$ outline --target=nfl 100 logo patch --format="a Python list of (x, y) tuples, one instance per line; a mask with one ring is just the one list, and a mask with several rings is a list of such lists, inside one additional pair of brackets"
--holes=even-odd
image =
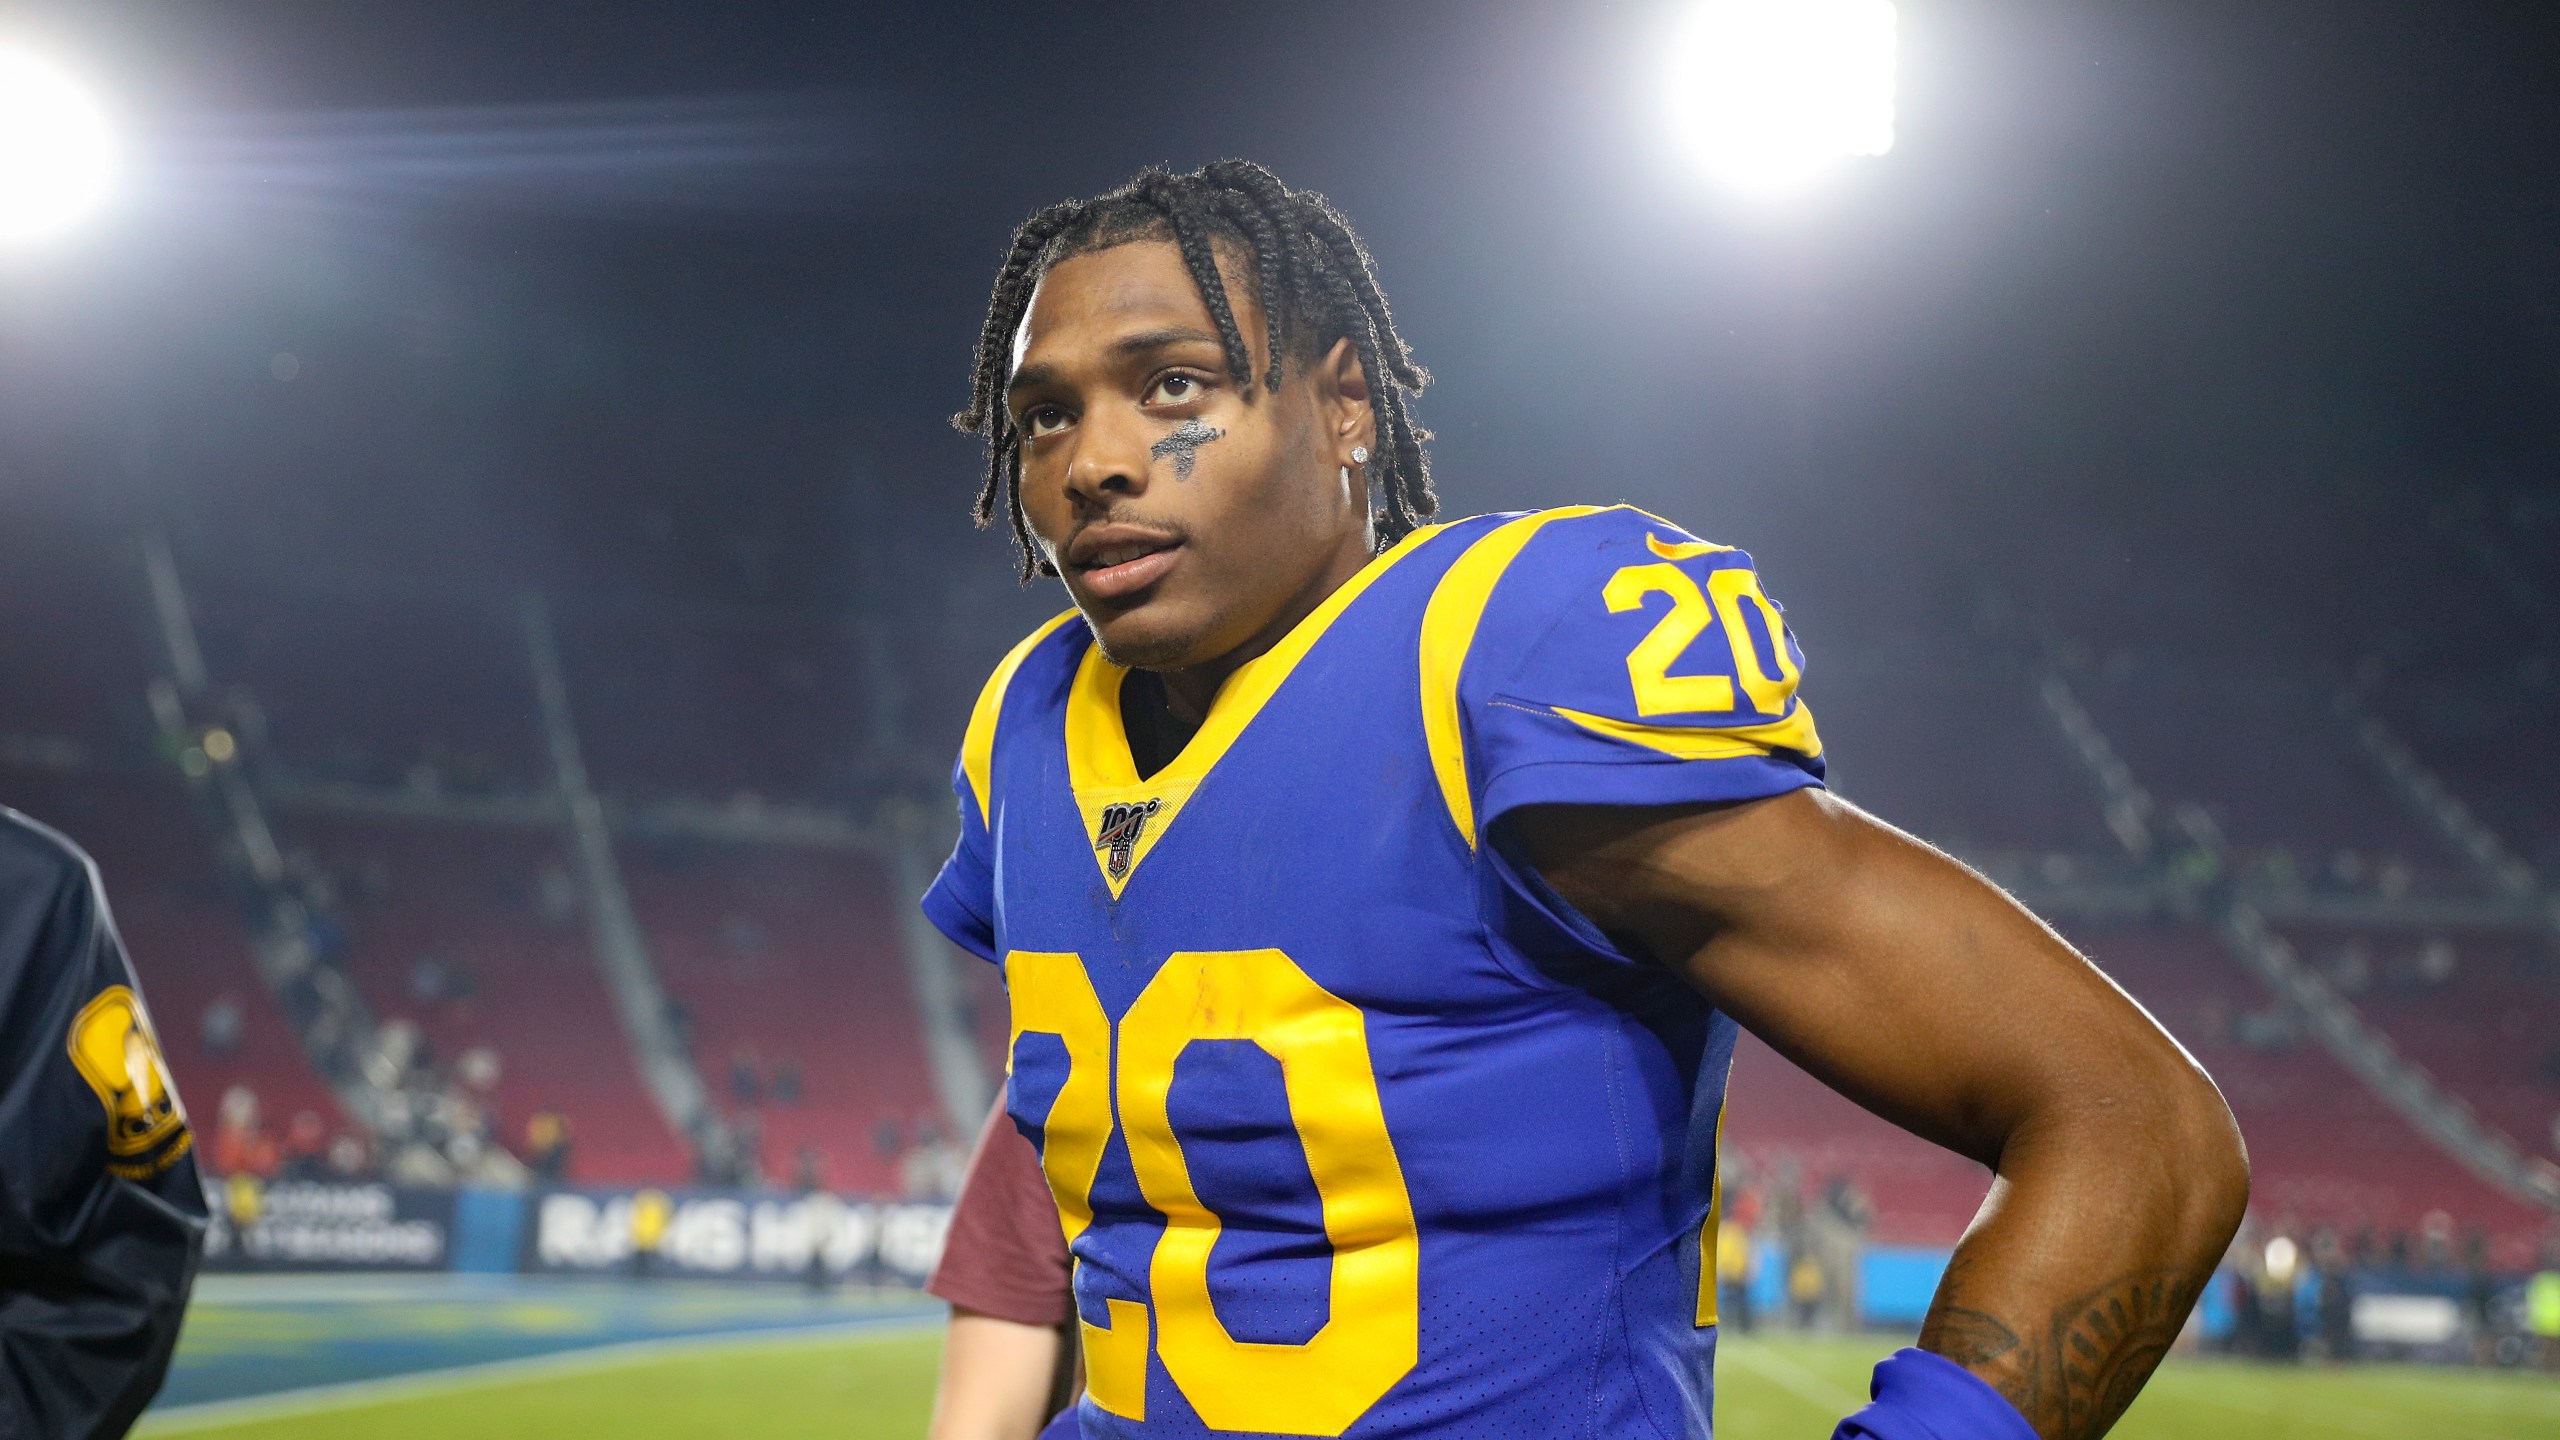
[(1139, 802), (1109, 804), (1104, 808), (1094, 849), (1107, 852), (1106, 867), (1109, 877), (1115, 881), (1126, 878), (1133, 862), (1134, 851), (1147, 825), (1162, 807), (1161, 799), (1152, 798)]

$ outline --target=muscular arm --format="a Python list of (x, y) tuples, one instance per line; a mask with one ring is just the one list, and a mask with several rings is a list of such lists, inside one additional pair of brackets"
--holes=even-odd
[(1569, 902), (1627, 948), (1671, 967), (1778, 1051), (1875, 1113), (1995, 1170), (1991, 1193), (1957, 1250), (1922, 1330), (1919, 1344), (1971, 1369), (2005, 1395), (2047, 1440), (2090, 1440), (2111, 1427), (2164, 1355), (2239, 1222), (2248, 1184), (2237, 1128), (2209, 1078), (2140, 1008), (2040, 922), (1965, 867), (1819, 791), (1802, 791), (1745, 805), (1654, 809), (1542, 806), (1510, 816), (1506, 840)]

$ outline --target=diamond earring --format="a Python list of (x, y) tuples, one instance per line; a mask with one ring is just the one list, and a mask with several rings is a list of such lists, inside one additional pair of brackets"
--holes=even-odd
[(1366, 446), (1355, 446), (1351, 453), (1352, 463), (1365, 465), (1369, 457), (1369, 452)]

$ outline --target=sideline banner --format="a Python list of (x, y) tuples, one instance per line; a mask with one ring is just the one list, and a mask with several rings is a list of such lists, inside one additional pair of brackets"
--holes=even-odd
[(921, 1287), (940, 1255), (951, 1212), (948, 1204), (878, 1203), (829, 1196), (619, 1187), (566, 1187), (532, 1191), (518, 1266), (525, 1272), (793, 1280), (831, 1282), (850, 1279)]
[(204, 1263), (208, 1270), (443, 1270), (449, 1263), (455, 1206), (454, 1192), (370, 1184), (284, 1182), (267, 1184), (248, 1176), (208, 1182), (209, 1224)]

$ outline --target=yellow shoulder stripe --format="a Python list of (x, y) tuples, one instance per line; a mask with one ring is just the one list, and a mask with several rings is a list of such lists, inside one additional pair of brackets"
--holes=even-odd
[(1539, 529), (1554, 521), (1596, 513), (1604, 507), (1576, 506), (1539, 512), (1510, 521), (1476, 540), (1440, 579), (1425, 610), (1420, 637), (1420, 696), (1427, 749), (1450, 816), (1470, 849), (1478, 843), (1467, 775), (1458, 694), (1461, 671), (1496, 584)]
[(982, 824), (991, 824), (991, 774), (998, 716), (1010, 682), (1033, 648), (1080, 613), (1072, 608), (1045, 623), (1009, 651), (990, 676), (976, 702), (964, 732), (962, 759), (964, 773), (981, 811)]
[(1670, 542), (1648, 531), (1646, 538), (1647, 544), (1653, 554), (1667, 561), (1675, 561), (1713, 554), (1732, 552), (1736, 547), (1706, 541)]
[(1717, 728), (1645, 725), (1562, 707), (1553, 707), (1557, 715), (1593, 733), (1653, 749), (1680, 759), (1724, 759), (1764, 754), (1780, 749), (1810, 757), (1821, 755), (1821, 744), (1809, 709), (1799, 701), (1782, 720), (1755, 725)]

